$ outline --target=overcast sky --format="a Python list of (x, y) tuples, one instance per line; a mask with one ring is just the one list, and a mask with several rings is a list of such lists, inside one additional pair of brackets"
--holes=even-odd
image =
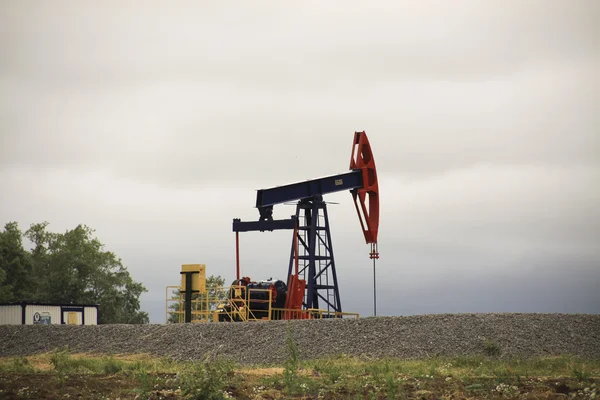
[[(347, 171), (354, 131), (367, 131), (379, 173), (381, 208), (378, 271), (378, 315), (460, 312), (600, 312), (600, 1), (554, 1), (222, 2), (5, 2), (0, 3), (0, 222), (18, 221), (23, 229), (36, 222), (49, 221), (51, 230), (64, 231), (82, 223), (94, 228), (99, 239), (120, 256), (132, 275), (149, 289), (141, 302), (155, 324), (164, 322), (165, 284), (178, 284), (181, 263), (206, 263), (208, 273), (234, 279), (234, 237), (231, 219), (256, 220), (255, 189)], [(328, 195), (331, 226), (344, 310), (372, 315), (372, 268), (351, 197), (347, 192)], [(287, 232), (242, 234), (242, 273), (258, 280), (270, 277), (286, 279), (291, 234)], [(275, 217), (289, 217), (294, 206), (277, 206)]]

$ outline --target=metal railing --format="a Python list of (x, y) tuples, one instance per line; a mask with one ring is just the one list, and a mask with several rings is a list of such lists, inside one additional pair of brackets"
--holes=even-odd
[[(273, 292), (268, 289), (248, 289), (246, 286), (218, 287), (209, 290), (204, 293), (195, 295), (192, 301), (192, 322), (242, 321), (241, 322), (268, 320), (313, 319), (346, 318), (359, 318), (359, 313), (337, 312), (320, 309), (290, 309), (273, 307)], [(184, 294), (169, 294), (170, 290), (180, 290), (180, 286), (166, 286), (166, 323), (184, 322)], [(177, 304), (176, 308), (172, 304)], [(176, 318), (171, 317), (174, 314)]]
[[(180, 291), (180, 286), (166, 286), (166, 304), (165, 302), (166, 310), (165, 323), (173, 322), (175, 321), (170, 321), (169, 315), (176, 315), (179, 323), (183, 322), (184, 313), (183, 308), (183, 297), (180, 293), (179, 295), (170, 294), (170, 289), (173, 290)], [(176, 309), (171, 311), (171, 305), (177, 305)]]

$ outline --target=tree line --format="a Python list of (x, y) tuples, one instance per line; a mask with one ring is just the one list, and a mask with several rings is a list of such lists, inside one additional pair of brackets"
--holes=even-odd
[[(98, 323), (131, 323), (136, 324), (149, 322), (148, 314), (140, 310), (139, 296), (147, 290), (141, 283), (134, 281), (120, 259), (112, 252), (105, 250), (104, 246), (94, 235), (94, 230), (85, 225), (80, 224), (73, 229), (61, 233), (49, 231), (47, 222), (32, 224), (25, 232), (21, 231), (17, 222), (8, 222), (0, 234), (0, 303), (15, 302), (37, 302), (67, 304), (99, 304)], [(28, 239), (32, 246), (30, 250), (26, 250), (23, 244), (23, 239)]]

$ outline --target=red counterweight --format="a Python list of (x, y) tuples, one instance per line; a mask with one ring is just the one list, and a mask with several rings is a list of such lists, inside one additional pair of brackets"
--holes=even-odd
[(350, 164), (350, 170), (362, 170), (363, 187), (351, 191), (365, 239), (366, 243), (371, 245), (370, 259), (379, 258), (379, 254), (377, 248), (377, 240), (379, 221), (379, 189), (376, 168), (373, 155), (369, 141), (366, 134), (363, 130), (362, 132), (355, 132)]

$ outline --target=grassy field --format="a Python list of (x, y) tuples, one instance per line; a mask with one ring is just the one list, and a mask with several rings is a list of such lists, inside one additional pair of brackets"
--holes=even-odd
[(7, 358), (0, 360), (0, 398), (7, 399), (240, 399), (433, 399), (525, 398), (529, 399), (576, 398), (592, 399), (600, 397), (600, 360), (594, 361), (563, 357), (524, 360), (499, 358), (492, 350), (489, 354), (466, 358), (414, 360), (368, 360), (342, 356), (320, 360), (300, 361), (295, 347), (290, 343), (288, 358), (284, 365), (244, 367), (212, 357), (196, 362), (176, 362), (142, 355), (108, 356), (73, 354), (66, 349), (29, 357)]

